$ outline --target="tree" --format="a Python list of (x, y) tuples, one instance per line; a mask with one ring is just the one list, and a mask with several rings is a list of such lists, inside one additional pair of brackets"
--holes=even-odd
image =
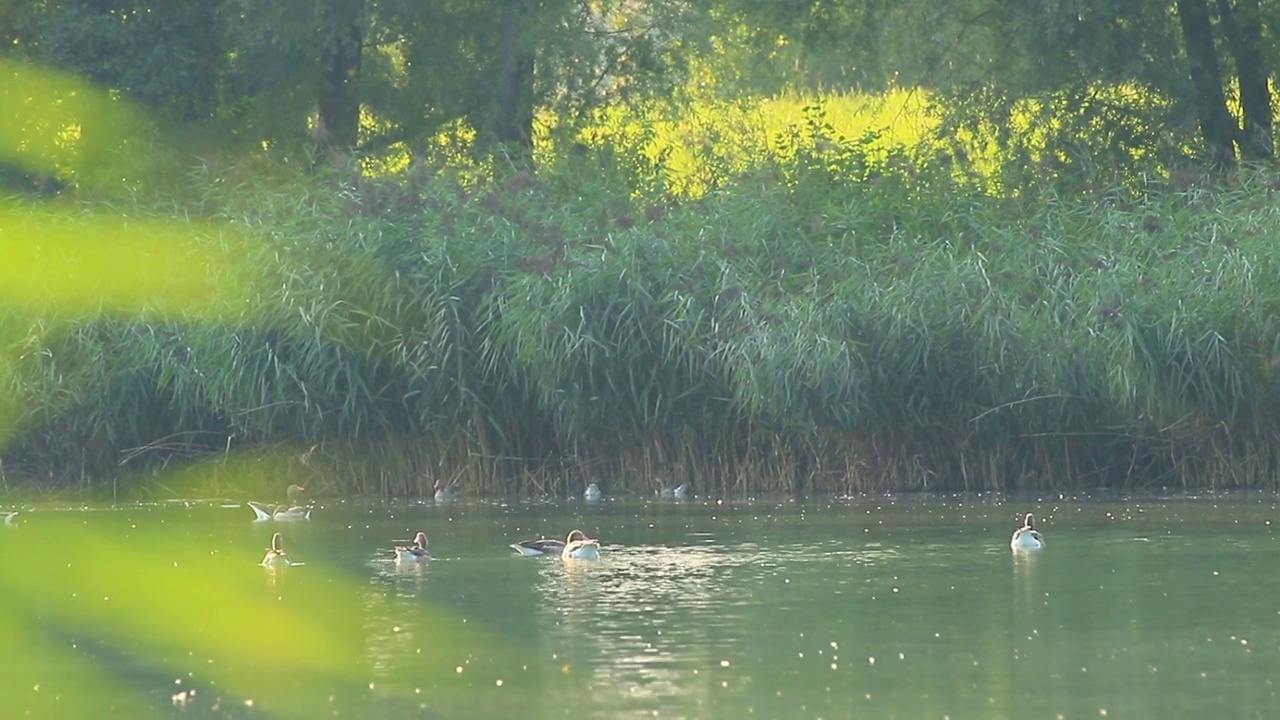
[[(1040, 108), (1053, 108), (1054, 117), (1040, 116), (1030, 127), (1042, 135), (1056, 127), (1065, 131), (1051, 147), (1086, 146), (1090, 161), (1118, 168), (1138, 167), (1157, 156), (1165, 168), (1196, 160), (1216, 168), (1231, 168), (1238, 160), (1265, 161), (1272, 159), (1270, 80), (1274, 70), (1266, 65), (1277, 49), (1265, 31), (1260, 0), (1177, 0), (1171, 13), (1168, 4), (1146, 0), (1078, 0), (1074, 2), (1023, 0), (996, 9), (970, 5), (971, 23), (987, 26), (1004, 44), (984, 55), (975, 78), (969, 85), (949, 86), (948, 92), (959, 108), (967, 105), (961, 94), (981, 85), (985, 97), (1034, 99)], [(993, 118), (991, 105), (967, 108)], [(962, 33), (955, 33), (955, 47), (963, 47)], [(1185, 129), (1198, 127), (1198, 143)], [(1190, 156), (1183, 152), (1188, 146), (1196, 149)]]
[(1264, 37), (1261, 9), (1258, 0), (1240, 0), (1233, 6), (1230, 0), (1217, 0), (1217, 6), (1225, 37), (1229, 45), (1236, 70), (1242, 110), (1243, 134), (1239, 140), (1242, 158), (1249, 161), (1265, 161), (1273, 158), (1273, 123), (1269, 76), (1263, 47)]
[(1213, 165), (1223, 167), (1233, 165), (1236, 157), (1234, 145), (1237, 134), (1234, 122), (1227, 107), (1218, 55), (1215, 45), (1211, 18), (1206, 0), (1177, 0), (1177, 9), (1184, 40), (1190, 80), (1194, 93), (1193, 101), (1201, 134)]
[(67, 0), (6, 5), (7, 53), (72, 72), (102, 86), (123, 90), (128, 96), (173, 119), (188, 122), (210, 117), (218, 108), (217, 84), (225, 56), (214, 31), (222, 1), (153, 3), (142, 0)]
[(498, 44), (492, 64), (494, 71), (493, 98), (485, 118), (478, 120), (484, 144), (504, 145), (517, 151), (518, 156), (525, 161), (531, 158), (533, 145), (535, 55), (528, 39), (529, 0), (501, 0), (499, 11)]
[(323, 140), (331, 146), (345, 151), (355, 148), (359, 140), (360, 120), (360, 73), (362, 65), (365, 20), (363, 16), (364, 0), (324, 0), (319, 11), (320, 42), (317, 97), (318, 127), (324, 130)]
[[(717, 5), (721, 31), (735, 33), (752, 57), (787, 66), (790, 87), (840, 87), (830, 68), (839, 67), (846, 87), (872, 91), (889, 86), (924, 88), (939, 94), (949, 127), (959, 135), (980, 127), (984, 137), (997, 137), (1011, 170), (1023, 169), (1050, 176), (1096, 172), (1099, 168), (1169, 167), (1195, 161), (1226, 169), (1238, 161), (1269, 161), (1273, 156), (1271, 82), (1278, 49), (1272, 27), (1277, 4), (1260, 0), (1038, 0), (885, 3), (881, 0), (821, 0), (817, 2), (722, 0)], [(783, 73), (767, 69), (754, 77), (777, 84)]]
[(436, 0), (185, 0), (159, 4), (143, 0), (48, 0), (4, 7), (0, 31), (11, 39), (2, 51), (70, 71), (152, 107), (181, 124), (198, 124), (202, 137), (223, 137), (247, 149), (291, 152), (310, 142), (367, 153), (422, 145), (453, 123), (463, 123), (476, 133), (476, 149), (485, 154), (503, 146), (522, 164), (532, 157), (536, 116), (581, 117), (583, 110), (643, 89), (678, 86), (679, 53), (671, 51), (691, 36), (683, 22), (693, 12), (653, 0)]

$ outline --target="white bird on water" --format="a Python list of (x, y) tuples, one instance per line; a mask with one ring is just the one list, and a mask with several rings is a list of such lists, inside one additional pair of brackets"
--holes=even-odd
[(427, 549), (428, 541), (425, 532), (419, 531), (416, 535), (412, 545), (399, 545), (394, 547), (395, 554), (397, 563), (413, 563), (430, 560), (431, 556)]
[(1014, 550), (1039, 550), (1045, 546), (1044, 538), (1035, 526), (1035, 519), (1033, 513), (1026, 513), (1024, 520), (1024, 526), (1014, 531), (1009, 546)]
[(305, 491), (305, 487), (297, 484), (291, 484), (286, 491), (288, 504), (269, 506), (252, 500), (247, 502), (248, 506), (253, 510), (257, 521), (275, 520), (280, 521), (303, 520), (309, 520), (312, 506), (298, 504), (298, 496)]
[(688, 498), (689, 487), (689, 483), (686, 481), (674, 487), (665, 487), (660, 490), (659, 495), (661, 499), (674, 500), (684, 500)]
[(599, 540), (589, 538), (583, 531), (575, 529), (568, 534), (561, 556), (565, 560), (600, 560)]
[(461, 489), (456, 485), (451, 483), (447, 485), (441, 480), (437, 479), (434, 484), (434, 498), (436, 502), (449, 502), (458, 499), (461, 494)]
[(295, 564), (287, 553), (283, 550), (281, 533), (275, 532), (272, 538), (271, 545), (260, 564), (264, 567), (284, 567), (291, 566)]

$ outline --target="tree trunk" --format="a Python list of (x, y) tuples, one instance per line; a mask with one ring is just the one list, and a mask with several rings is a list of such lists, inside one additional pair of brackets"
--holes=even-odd
[(358, 95), (363, 37), (363, 0), (325, 0), (320, 12), (320, 73), (317, 97), (320, 123), (314, 136), (316, 140), (334, 149), (345, 151), (355, 147), (359, 138), (360, 104)]
[(1177, 0), (1176, 4), (1183, 36), (1201, 135), (1204, 140), (1211, 164), (1218, 168), (1230, 168), (1235, 162), (1234, 143), (1239, 131), (1227, 108), (1218, 57), (1214, 42), (1211, 20), (1206, 0)]
[(523, 36), (528, 14), (527, 0), (505, 0), (502, 4), (500, 20), (500, 44), (498, 49), (496, 87), (490, 126), (490, 143), (504, 147), (514, 154), (513, 158), (519, 166), (531, 162), (533, 143), (533, 96), (534, 54)]
[(1241, 0), (1235, 8), (1229, 0), (1217, 0), (1220, 20), (1234, 59), (1243, 113), (1243, 133), (1240, 140), (1240, 153), (1243, 160), (1258, 162), (1269, 161), (1273, 158), (1272, 124), (1272, 108), (1265, 60), (1261, 51), (1262, 33), (1261, 15), (1258, 0)]

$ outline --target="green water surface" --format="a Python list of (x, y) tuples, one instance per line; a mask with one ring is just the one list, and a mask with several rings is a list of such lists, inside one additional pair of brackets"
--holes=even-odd
[[(0, 643), (5, 649), (0, 687), (6, 717), (417, 717), (918, 718), (1274, 717), (1280, 714), (1280, 543), (1276, 541), (1277, 498), (1269, 496), (1095, 500), (885, 497), (826, 501), (530, 503), (320, 503), (309, 522), (253, 522), (249, 509), (215, 501), (102, 508), (29, 508), (0, 533)], [(603, 541), (601, 562), (516, 557), (506, 543), (543, 534), (561, 537), (576, 526)], [(1039, 553), (1010, 552), (1008, 536), (1027, 511), (1036, 512), (1048, 546)], [(396, 566), (389, 547), (426, 530), (435, 559), (424, 566)], [(276, 530), (299, 566), (272, 570), (256, 566)]]

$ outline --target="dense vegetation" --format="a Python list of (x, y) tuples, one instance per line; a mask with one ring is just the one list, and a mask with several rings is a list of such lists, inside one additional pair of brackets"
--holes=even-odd
[[(573, 4), (505, 2), (486, 15), (465, 4), (312, 2), (317, 15), (233, 0), (139, 14), (95, 3), (37, 3), (3, 17), (20, 63), (56, 62), (143, 102), (124, 116), (117, 100), (69, 120), (55, 115), (90, 96), (80, 85), (10, 86), (12, 182), (30, 192), (6, 208), (4, 325), (4, 482), (88, 486), (198, 461), (264, 452), (343, 491), (416, 495), (438, 477), (484, 493), (574, 493), (590, 478), (607, 478), (616, 493), (688, 480), (701, 492), (831, 491), (1275, 485), (1280, 327), (1278, 176), (1252, 141), (1271, 126), (1254, 117), (1222, 144), (1204, 126), (1170, 123), (1205, 90), (1185, 35), (1151, 32), (1077, 65), (1078, 77), (1048, 72), (1054, 88), (1032, 87), (1024, 67), (927, 83), (925, 59), (898, 58), (931, 87), (891, 92), (887, 70), (860, 74), (883, 104), (829, 91), (810, 103), (758, 99), (725, 38), (751, 48), (769, 27), (749, 9), (726, 1), (704, 15)], [(118, 252), (144, 242), (90, 282), (74, 265), (113, 262), (82, 247), (64, 268), (13, 237), (72, 245), (95, 237)], [(178, 39), (205, 26), (202, 62), (131, 64), (142, 37)], [(784, 4), (771, 21), (811, 53), (843, 45), (813, 30), (823, 24)], [(584, 68), (548, 28), (586, 29), (616, 25)], [(1098, 31), (1064, 33), (1042, 48), (1078, 58), (1100, 40)], [(311, 48), (302, 43), (311, 22), (332, 22), (328, 9), (359, 21)], [(1161, 37), (1180, 62), (1120, 71)], [(476, 90), (515, 70), (515, 95), (489, 97)], [(697, 77), (716, 78), (713, 91), (656, 98)], [(415, 53), (481, 76), (420, 72)], [(1136, 1), (1102, 13), (1135, 33), (1123, 14), (1155, 11)], [(166, 237), (182, 236), (178, 258), (151, 265)], [(43, 92), (66, 101), (35, 112), (17, 99)], [(958, 30), (953, 51), (995, 47)], [(809, 57), (809, 82), (826, 84), (830, 68)], [(836, 27), (867, 28), (868, 16), (835, 14)], [(985, 30), (1031, 19), (1019, 5)], [(908, 27), (884, 11), (880, 38)], [(770, 58), (795, 64), (803, 59), (784, 44)], [(452, 55), (442, 53), (440, 27), (453, 30)], [(615, 84), (585, 83), (605, 66)], [(297, 61), (253, 55), (294, 49)]]
[(43, 349), (19, 362), (11, 390), (28, 412), (4, 459), (10, 475), (100, 476), (164, 465), (177, 458), (286, 443), (347, 490), (416, 493), (424, 478), (445, 477), (484, 491), (566, 491), (594, 475), (645, 488), (659, 477), (726, 489), (1065, 488), (1143, 484), (1270, 484), (1274, 480), (1280, 297), (1274, 174), (1240, 174), (1219, 188), (1156, 184), (1137, 196), (996, 198), (920, 168), (908, 172), (897, 154), (874, 159), (857, 143), (802, 137), (793, 155), (769, 157), (700, 198), (659, 200), (634, 194), (627, 175), (644, 169), (593, 154), (490, 182), (449, 177), (378, 181), (351, 175), (274, 177), (248, 166), (199, 180), (203, 213), (259, 240), (265, 275), (237, 322), (94, 314), (53, 320), (24, 342)]

